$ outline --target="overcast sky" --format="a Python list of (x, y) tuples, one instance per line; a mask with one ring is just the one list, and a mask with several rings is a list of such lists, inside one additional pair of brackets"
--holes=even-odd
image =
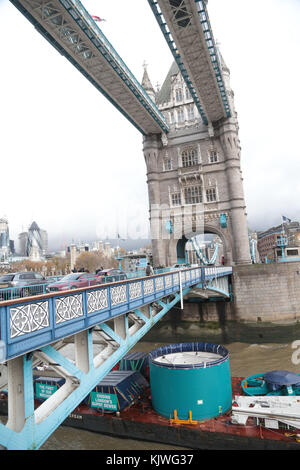
[[(124, 232), (125, 226), (136, 236), (136, 223), (141, 227), (140, 236), (145, 237), (148, 218), (148, 197), (141, 134), (62, 56), (36, 32), (34, 28), (8, 0), (0, 0), (0, 42), (1, 46), (0, 111), (1, 139), (0, 215), (8, 218), (12, 238), (17, 239), (17, 235), (35, 220), (41, 228), (47, 230), (50, 241), (58, 238), (61, 247), (72, 240), (98, 239), (112, 236), (112, 229)], [(263, 229), (281, 222), (281, 215), (300, 220), (300, 149), (298, 142), (300, 101), (299, 92), (300, 62), (300, 0), (262, 0), (258, 2), (235, 0), (209, 0), (208, 9), (215, 37), (231, 73), (231, 84), (235, 94), (235, 103), (239, 118), (243, 176), (249, 226), (253, 229)], [(172, 63), (172, 56), (146, 0), (81, 0), (91, 14), (103, 17), (106, 21), (100, 24), (104, 33), (136, 77), (141, 82), (144, 61), (148, 62), (148, 71), (153, 84), (162, 83)]]

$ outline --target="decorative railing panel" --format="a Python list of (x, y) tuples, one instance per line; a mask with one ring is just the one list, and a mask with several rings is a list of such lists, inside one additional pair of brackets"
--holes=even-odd
[(5, 358), (0, 358), (1, 362), (41, 347), (65, 336), (69, 336), (142, 306), (188, 287), (197, 286), (201, 288), (211, 283), (214, 279), (230, 275), (233, 269), (227, 267), (213, 268), (198, 267), (178, 271), (168, 272), (142, 278), (131, 279), (107, 284), (68, 291), (44, 294), (39, 296), (0, 302), (0, 314), (1, 340), (6, 349)]

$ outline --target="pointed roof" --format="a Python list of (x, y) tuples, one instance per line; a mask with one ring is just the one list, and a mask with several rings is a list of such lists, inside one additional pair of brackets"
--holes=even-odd
[(39, 228), (36, 222), (34, 221), (31, 225), (29, 229), (29, 231), (33, 231), (37, 230), (38, 232)]
[(154, 93), (155, 96), (155, 91), (149, 78), (148, 72), (147, 71), (146, 64), (144, 64), (144, 72), (143, 76), (142, 83), (141, 83), (143, 87), (146, 91), (150, 91)]
[(171, 90), (172, 76), (176, 75), (179, 73), (179, 69), (177, 63), (174, 61), (171, 66), (168, 73), (166, 78), (159, 92), (157, 93), (156, 98), (156, 104), (162, 104), (167, 103), (170, 101), (171, 95)]

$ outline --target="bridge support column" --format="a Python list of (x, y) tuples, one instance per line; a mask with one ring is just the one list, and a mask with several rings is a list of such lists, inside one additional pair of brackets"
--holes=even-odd
[(77, 367), (85, 373), (89, 372), (93, 364), (92, 349), (92, 330), (86, 330), (81, 332), (74, 335), (75, 355), (75, 362)]
[(127, 336), (128, 332), (128, 315), (126, 314), (124, 315), (123, 315), (114, 319), (114, 329), (115, 333), (123, 339), (125, 340)]
[(17, 432), (20, 432), (24, 426), (25, 422), (25, 411), (24, 388), (24, 362), (23, 357), (19, 357), (15, 359), (10, 361), (9, 360), (7, 365), (8, 369), (8, 394), (9, 398), (8, 403), (8, 419), (7, 426), (11, 429)]
[(8, 418), (7, 427), (16, 432), (20, 432), (24, 427), (27, 418), (34, 413), (33, 388), (32, 359), (24, 355), (15, 359), (8, 361), (7, 365), (8, 371), (8, 385), (7, 383), (8, 391)]

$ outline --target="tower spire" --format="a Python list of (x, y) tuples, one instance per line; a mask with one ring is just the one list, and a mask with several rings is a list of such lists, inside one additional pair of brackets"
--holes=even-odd
[(148, 65), (145, 60), (143, 64), (144, 70), (142, 81), (142, 85), (145, 90), (154, 103), (155, 101), (155, 91), (153, 86), (149, 78), (147, 67)]

